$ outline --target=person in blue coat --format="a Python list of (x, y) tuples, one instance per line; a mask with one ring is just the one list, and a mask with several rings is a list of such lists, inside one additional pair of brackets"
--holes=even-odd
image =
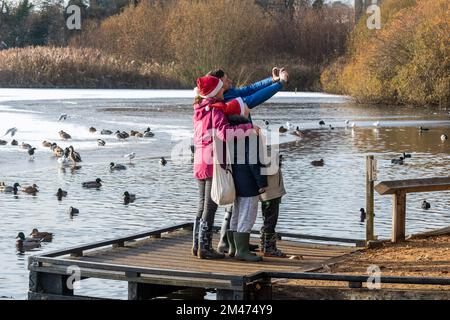
[[(220, 69), (210, 72), (209, 75), (215, 76), (223, 81), (225, 90), (224, 95), (225, 102), (240, 97), (244, 100), (249, 109), (253, 109), (268, 100), (281, 90), (287, 85), (289, 75), (285, 69), (272, 68), (272, 76), (245, 87), (238, 88), (234, 87), (232, 81), (226, 73)], [(227, 232), (230, 228), (230, 222), (233, 211), (233, 206), (228, 206), (225, 215), (222, 225), (220, 235), (220, 240), (218, 246), (218, 251), (223, 253), (228, 252), (229, 248)], [(268, 212), (264, 212), (264, 205), (263, 207), (263, 215), (265, 218), (263, 222), (275, 220), (266, 218), (271, 215), (272, 210), (265, 210)], [(241, 190), (248, 190), (249, 188), (238, 183), (237, 189)], [(261, 169), (251, 165), (250, 169), (253, 171)], [(254, 250), (259, 247), (251, 244), (249, 249)], [(248, 120), (251, 121), (251, 115)], [(248, 179), (245, 181), (252, 181)], [(248, 171), (245, 173), (248, 175)]]

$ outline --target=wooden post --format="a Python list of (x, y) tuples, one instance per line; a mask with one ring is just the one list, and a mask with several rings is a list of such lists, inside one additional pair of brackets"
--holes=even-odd
[(406, 192), (402, 191), (398, 191), (397, 193), (393, 195), (393, 205), (392, 228), (392, 242), (396, 243), (397, 242), (405, 240), (406, 218)]
[(366, 161), (366, 219), (367, 217), (366, 224), (366, 242), (373, 240), (375, 240), (374, 233), (374, 182), (376, 179), (376, 163), (373, 156), (367, 156)]

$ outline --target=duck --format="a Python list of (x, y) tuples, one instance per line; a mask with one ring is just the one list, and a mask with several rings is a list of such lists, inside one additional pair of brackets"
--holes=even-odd
[(8, 142), (3, 140), (0, 140), (0, 145), (7, 145)]
[(137, 138), (143, 138), (144, 136), (144, 134), (139, 132), (134, 136)]
[(17, 236), (16, 247), (18, 251), (22, 252), (27, 251), (41, 247), (41, 240), (30, 238), (26, 238), (24, 233), (20, 232)]
[(9, 135), (10, 134), (12, 138), (15, 135), (18, 130), (18, 129), (14, 127), (15, 128), (12, 128), (8, 129), (4, 135), (5, 136)]
[(410, 154), (406, 154), (404, 151), (403, 153), (403, 157), (404, 159), (411, 158), (412, 158), (412, 155)]
[(31, 185), (33, 186), (27, 186), (23, 187), (21, 191), (28, 194), (35, 195), (39, 192), (38, 187), (36, 184)]
[(68, 115), (66, 114), (61, 114), (58, 120), (58, 122), (67, 120)]
[(71, 139), (71, 136), (67, 133), (61, 130), (59, 133), (60, 137), (64, 140), (68, 140)]
[(281, 126), (279, 129), (279, 133), (282, 134), (284, 134), (288, 132), (288, 129), (284, 128), (284, 126)]
[(297, 137), (302, 137), (304, 136), (304, 132), (302, 132), (298, 126), (297, 126), (295, 130), (292, 133), (292, 135), (299, 136)]
[(89, 127), (89, 132), (92, 133), (96, 133), (97, 132), (96, 128), (92, 127), (90, 129)]
[(120, 171), (127, 170), (127, 167), (121, 164), (116, 164), (112, 162), (110, 164), (110, 170), (113, 171)]
[(33, 147), (29, 144), (22, 142), (22, 144), (20, 146), (21, 148), (27, 150)]
[(5, 183), (4, 182), (0, 182), (0, 192), (3, 192), (6, 187)]
[(128, 134), (124, 134), (123, 132), (117, 131), (115, 134), (117, 139), (122, 140), (124, 140), (128, 138)]
[(130, 132), (130, 136), (135, 137), (139, 132), (140, 131), (131, 130)]
[(102, 147), (106, 145), (106, 142), (105, 141), (101, 139), (97, 139), (97, 142), (98, 146)]
[(61, 147), (57, 146), (53, 149), (54, 156), (58, 158), (62, 157), (64, 155), (64, 151)]
[(33, 239), (40, 240), (38, 241), (45, 242), (51, 242), (53, 239), (53, 233), (45, 232), (38, 232), (40, 231), (36, 228), (35, 227), (29, 235)]
[(59, 188), (56, 194), (56, 195), (58, 199), (59, 200), (61, 201), (63, 197), (67, 197), (68, 192), (63, 190), (60, 188)]
[(429, 131), (430, 129), (429, 128), (425, 128), (421, 126), (420, 125), (419, 130), (420, 132)]
[(12, 140), (11, 143), (12, 146), (18, 146), (18, 144), (19, 144), (17, 140)]
[(101, 135), (112, 135), (112, 131), (103, 129), (101, 132)]
[(151, 138), (155, 136), (155, 134), (153, 132), (149, 131), (147, 133), (146, 131), (143, 135), (144, 138)]
[(321, 160), (313, 161), (310, 163), (314, 166), (324, 166), (324, 161), (323, 159), (319, 159)]
[(123, 195), (124, 203), (126, 204), (133, 203), (136, 199), (136, 195), (132, 194), (130, 194), (127, 190), (126, 193), (125, 191)]
[(398, 159), (392, 159), (391, 162), (393, 164), (403, 165), (404, 163), (404, 159), (405, 158), (401, 157)]
[(151, 132), (151, 128), (149, 126), (144, 132), (144, 133)]
[(43, 141), (42, 144), (43, 147), (50, 148), (52, 145), (53, 144), (47, 141)]
[(335, 128), (330, 124), (329, 126), (330, 130), (335, 130)]
[(16, 182), (13, 186), (5, 186), (4, 183), (1, 191), (5, 193), (14, 193), (14, 195), (18, 195), (17, 194), (19, 190), (18, 187), (20, 187), (20, 184)]
[(431, 204), (425, 200), (422, 202), (422, 209), (427, 210), (429, 210), (431, 208)]
[(364, 208), (361, 208), (360, 211), (360, 222), (363, 222), (361, 223), (365, 222), (366, 218), (366, 213)]
[(448, 136), (445, 134), (444, 133), (441, 137), (441, 140), (444, 141), (448, 140)]
[(82, 160), (80, 154), (74, 150), (73, 146), (70, 146), (69, 149), (69, 156), (68, 158), (72, 161), (74, 165), (77, 163), (82, 162)]
[(79, 209), (72, 207), (71, 206), (68, 210), (68, 212), (71, 218), (72, 217), (78, 215), (80, 213)]
[(33, 160), (34, 158), (34, 156), (36, 148), (33, 147), (33, 148), (28, 149), (28, 155), (30, 156), (30, 160)]
[(319, 124), (321, 127), (327, 124), (322, 120), (319, 122)]
[(86, 182), (82, 183), (82, 187), (84, 188), (88, 188), (90, 189), (95, 188), (97, 189), (101, 187), (102, 185), (102, 180), (99, 178), (98, 178), (94, 181)]
[(165, 166), (166, 166), (168, 162), (167, 161), (164, 157), (161, 157), (160, 162), (159, 160), (160, 165)]
[(129, 159), (130, 165), (132, 161), (134, 158), (135, 160), (136, 155), (135, 151), (134, 153), (133, 151), (132, 153), (124, 155), (125, 160), (126, 159)]

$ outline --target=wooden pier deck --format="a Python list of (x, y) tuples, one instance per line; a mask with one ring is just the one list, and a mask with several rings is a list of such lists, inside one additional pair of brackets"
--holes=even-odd
[[(217, 299), (271, 299), (271, 279), (259, 277), (264, 273), (273, 272), (292, 273), (307, 272), (321, 267), (357, 250), (356, 246), (344, 246), (306, 243), (289, 240), (280, 240), (278, 246), (294, 259), (282, 258), (264, 258), (264, 262), (254, 263), (238, 261), (228, 257), (222, 260), (201, 260), (191, 255), (192, 233), (192, 223), (177, 226), (128, 237), (31, 257), (29, 261), (30, 279), (29, 299), (82, 299), (87, 297), (78, 297), (73, 290), (67, 288), (67, 281), (70, 276), (74, 266), (79, 267), (81, 279), (92, 278), (119, 280), (128, 282), (128, 298), (133, 300), (155, 298), (185, 288), (217, 289)], [(359, 241), (342, 239), (345, 242)], [(251, 241), (257, 242), (256, 238)]]

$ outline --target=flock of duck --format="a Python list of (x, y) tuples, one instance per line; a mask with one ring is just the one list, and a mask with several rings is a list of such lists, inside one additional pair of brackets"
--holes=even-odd
[[(83, 162), (81, 156), (72, 145), (64, 149), (57, 144), (47, 141), (43, 141), (42, 146), (49, 149), (57, 159), (58, 163), (63, 167), (71, 166), (75, 169), (82, 168), (76, 164)], [(38, 229), (33, 229), (28, 238), (22, 231), (16, 236), (16, 247), (18, 251), (23, 252), (41, 247), (41, 242), (51, 242), (53, 239), (53, 233), (45, 232), (39, 232)], [(39, 191), (39, 187), (35, 184), (28, 186), (22, 186), (17, 182), (10, 186), (5, 184), (4, 182), (0, 182), (0, 192), (13, 194), (17, 196), (19, 192), (30, 195), (36, 196)], [(129, 133), (124, 131), (115, 131), (116, 138), (123, 141), (131, 137), (142, 138), (151, 138), (155, 136), (149, 126), (145, 131), (141, 132), (133, 130)], [(18, 141), (14, 139), (10, 143), (21, 148), (27, 150), (31, 160), (34, 160), (35, 148), (28, 144), (23, 142), (19, 145)], [(100, 189), (102, 186), (102, 180), (98, 177), (95, 181), (82, 182), (82, 188), (89, 189)], [(123, 195), (123, 201), (125, 205), (132, 203), (136, 200), (136, 195), (125, 191)], [(109, 168), (111, 172), (127, 170), (127, 166), (117, 163), (111, 162)], [(62, 201), (69, 193), (59, 187), (55, 195), (59, 201)], [(59, 133), (60, 138), (64, 141), (72, 140), (72, 135), (62, 130)], [(68, 215), (72, 218), (80, 213), (79, 209), (71, 207), (68, 210)], [(3, 136), (11, 135), (12, 139), (19, 130), (16, 128), (9, 128)], [(136, 152), (124, 155), (124, 159), (128, 159), (130, 164), (132, 164), (132, 160), (136, 158)], [(113, 135), (113, 131), (104, 129), (99, 133), (102, 135)], [(99, 147), (105, 146), (106, 142), (101, 139), (97, 139), (97, 143)], [(163, 156), (159, 161), (162, 166), (166, 166), (168, 162)], [(67, 120), (68, 115), (61, 115), (58, 121), (62, 121)], [(89, 132), (94, 134), (98, 131), (94, 127), (90, 127)], [(0, 140), (0, 145), (6, 145), (8, 141)]]

